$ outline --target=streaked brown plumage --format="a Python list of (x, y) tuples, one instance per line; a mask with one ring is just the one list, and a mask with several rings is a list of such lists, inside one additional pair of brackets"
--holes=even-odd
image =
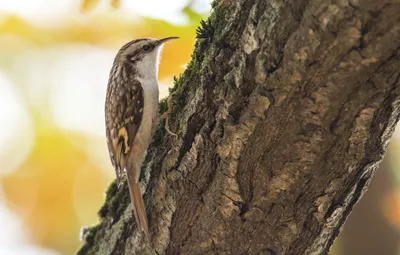
[(162, 44), (171, 39), (175, 39), (175, 37), (171, 37), (159, 40), (148, 38), (140, 39), (129, 42), (120, 49), (115, 58), (110, 74), (106, 97), (105, 108), (105, 116), (107, 143), (111, 160), (116, 172), (117, 181), (119, 184), (123, 172), (126, 172), (134, 215), (139, 228), (144, 233), (147, 240), (150, 241), (146, 211), (142, 197), (139, 182), (140, 170), (144, 155), (151, 141), (153, 125), (157, 123), (158, 109), (158, 84), (157, 80), (158, 66), (158, 60)]

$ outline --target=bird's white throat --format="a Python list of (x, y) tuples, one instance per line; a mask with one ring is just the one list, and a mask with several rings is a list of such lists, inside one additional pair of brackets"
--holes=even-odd
[(148, 82), (156, 82), (157, 84), (158, 78), (158, 74), (159, 66), (161, 55), (162, 48), (163, 46), (161, 45), (150, 54), (146, 55), (142, 60), (136, 63), (136, 68), (138, 72), (139, 77), (143, 80), (146, 80)]

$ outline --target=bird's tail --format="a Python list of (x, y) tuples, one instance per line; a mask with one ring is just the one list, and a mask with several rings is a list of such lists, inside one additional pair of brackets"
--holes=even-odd
[(144, 234), (147, 241), (148, 242), (150, 242), (150, 237), (148, 228), (148, 224), (146, 210), (142, 196), (140, 186), (138, 182), (135, 182), (134, 178), (128, 174), (127, 175), (128, 179), (128, 183), (133, 211), (138, 227)]

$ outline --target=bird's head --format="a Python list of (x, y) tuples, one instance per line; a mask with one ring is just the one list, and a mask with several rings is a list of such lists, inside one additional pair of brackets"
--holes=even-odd
[(157, 75), (158, 71), (158, 67), (161, 54), (161, 50), (165, 42), (175, 39), (177, 39), (180, 37), (168, 37), (163, 39), (145, 38), (137, 39), (129, 42), (123, 46), (121, 48), (117, 54), (115, 60), (114, 64), (119, 64), (123, 63), (134, 66), (134, 67), (138, 72), (138, 74), (144, 78), (149, 75)]

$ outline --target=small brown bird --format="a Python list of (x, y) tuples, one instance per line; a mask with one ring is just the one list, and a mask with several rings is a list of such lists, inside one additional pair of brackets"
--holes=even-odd
[[(163, 44), (168, 41), (179, 37), (170, 37), (158, 40), (150, 38), (136, 39), (124, 45), (118, 52), (115, 58), (110, 74), (107, 90), (105, 106), (105, 116), (107, 141), (110, 157), (116, 172), (117, 182), (119, 185), (122, 173), (126, 173), (133, 210), (138, 227), (145, 235), (147, 241), (150, 241), (148, 226), (147, 216), (139, 183), (140, 172), (145, 153), (151, 141), (153, 133), (154, 127), (159, 121), (158, 112), (158, 100), (159, 95), (158, 80), (158, 68), (160, 55)], [(161, 117), (163, 118), (167, 117), (168, 112)]]

